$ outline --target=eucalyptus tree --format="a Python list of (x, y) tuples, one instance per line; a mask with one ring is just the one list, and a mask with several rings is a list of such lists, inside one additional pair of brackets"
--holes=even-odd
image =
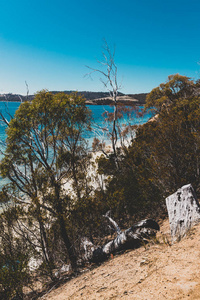
[(187, 99), (191, 99), (194, 97), (199, 96), (200, 92), (199, 87), (199, 81), (195, 82), (195, 81), (188, 77), (177, 74), (173, 74), (175, 75), (170, 75), (169, 74), (168, 79), (165, 83), (161, 83), (158, 87), (154, 88), (147, 96), (146, 101), (145, 108), (152, 108), (152, 107), (157, 111), (155, 112), (159, 112), (162, 110), (168, 110), (171, 106), (175, 106), (182, 100)]
[(195, 81), (187, 77), (176, 74), (169, 76), (166, 83), (162, 83), (157, 87), (153, 89), (147, 97), (146, 108), (153, 107), (157, 113), (157, 117), (148, 122), (138, 129), (131, 152), (135, 151), (141, 158), (142, 164), (148, 164), (151, 177), (151, 182), (154, 182), (163, 192), (167, 196), (175, 191), (182, 186), (188, 183), (192, 183), (198, 194), (200, 190), (199, 182), (200, 168), (199, 160), (200, 162), (200, 98), (199, 81)]
[[(82, 162), (87, 157), (86, 142), (83, 137), (83, 133), (90, 128), (91, 114), (85, 104), (85, 100), (76, 94), (68, 95), (61, 93), (55, 95), (44, 90), (36, 94), (35, 99), (31, 102), (26, 102), (21, 104), (12, 120), (8, 123), (5, 155), (0, 164), (0, 172), (2, 177), (7, 177), (10, 181), (9, 194), (15, 202), (28, 206), (28, 211), (32, 213), (39, 223), (43, 251), (45, 255), (46, 260), (48, 260), (48, 241), (46, 237), (45, 227), (45, 223), (49, 216), (53, 218), (58, 222), (62, 239), (68, 251), (68, 255), (73, 268), (76, 266), (76, 253), (68, 234), (66, 227), (66, 216), (72, 204), (71, 198), (63, 187), (66, 182), (73, 184), (77, 197), (81, 198), (81, 187), (79, 183), (78, 174), (81, 169), (82, 172)], [(2, 117), (5, 123), (6, 119)]]
[(0, 278), (0, 299), (24, 299), (23, 287), (32, 287), (32, 280), (31, 275), (28, 264), (31, 257), (33, 255), (34, 249), (27, 241), (24, 237), (17, 237), (14, 232), (12, 226), (15, 221), (15, 209), (7, 207), (7, 209), (0, 214)]

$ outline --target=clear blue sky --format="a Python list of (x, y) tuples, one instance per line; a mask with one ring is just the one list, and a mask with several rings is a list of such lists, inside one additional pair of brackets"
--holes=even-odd
[(42, 89), (55, 90), (78, 90), (105, 91), (96, 73), (93, 80), (83, 77), (88, 71), (85, 66), (97, 67), (97, 59), (101, 60), (101, 54), (104, 37), (110, 46), (116, 45), (116, 54), (115, 59), (119, 72), (119, 80), (122, 84), (122, 92), (129, 93), (149, 92), (153, 88), (166, 80), (168, 75), (177, 73), (195, 78), (200, 78), (200, 40), (200, 0), (194, 0), (150, 0), (76, 0), (72, 1), (66, 0), (36, 0), (32, 1), (18, 0), (1, 0), (0, 33), (0, 93), (8, 92), (26, 94), (25, 80), (28, 82), (30, 95)]

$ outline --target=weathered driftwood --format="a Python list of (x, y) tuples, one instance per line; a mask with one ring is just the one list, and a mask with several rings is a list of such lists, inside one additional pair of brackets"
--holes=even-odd
[(171, 234), (172, 242), (176, 241), (181, 239), (194, 224), (200, 221), (200, 206), (193, 188), (191, 184), (188, 184), (177, 190), (177, 192), (166, 198), (166, 203), (168, 212)]
[(105, 218), (106, 216), (115, 227), (118, 234), (116, 238), (101, 247), (95, 247), (86, 237), (82, 241), (82, 245), (85, 251), (84, 259), (93, 262), (97, 262), (104, 261), (107, 257), (116, 252), (121, 250), (128, 249), (137, 248), (142, 244), (147, 242), (150, 237), (155, 236), (157, 230), (159, 230), (159, 226), (158, 223), (151, 219), (142, 220), (134, 225), (128, 229), (122, 232), (117, 224), (106, 214)]

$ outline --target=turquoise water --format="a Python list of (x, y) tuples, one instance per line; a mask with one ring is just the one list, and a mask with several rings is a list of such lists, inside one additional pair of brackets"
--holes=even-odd
[[(106, 112), (110, 113), (113, 112), (113, 107), (108, 105), (88, 105), (88, 107), (92, 112), (93, 119), (92, 130), (90, 133), (85, 135), (85, 138), (87, 138), (90, 144), (94, 137), (98, 137), (98, 134), (102, 135), (102, 130), (99, 128), (105, 128), (109, 129), (110, 125), (106, 122), (105, 123), (104, 117), (101, 115)], [(0, 102), (0, 110), (6, 118), (7, 119), (9, 120), (11, 115), (13, 117), (20, 104), (20, 102)], [(130, 120), (128, 120), (127, 116), (123, 117), (120, 121), (122, 127), (126, 122), (131, 122), (131, 125), (138, 124), (142, 124), (147, 122), (152, 115), (150, 112), (145, 114), (142, 118), (141, 116), (138, 117), (136, 112), (133, 111), (130, 115)], [(5, 129), (6, 127), (4, 123), (0, 121), (0, 139), (1, 141), (5, 141), (6, 137)], [(141, 110), (141, 107), (137, 109)], [(106, 139), (106, 135), (105, 133), (105, 137)]]
[[(104, 142), (110, 143), (105, 130), (102, 131), (101, 128), (105, 128), (108, 129), (112, 127), (105, 120), (102, 114), (106, 112), (110, 113), (113, 112), (113, 107), (108, 105), (88, 105), (88, 107), (92, 112), (93, 119), (92, 128), (92, 132), (86, 133), (84, 137), (88, 140), (89, 149), (91, 149), (92, 142), (94, 137), (100, 138), (101, 139), (103, 135)], [(152, 115), (150, 112), (145, 114), (143, 117), (139, 116), (136, 112), (130, 112), (129, 117), (125, 116), (120, 119), (120, 126), (128, 122), (132, 125), (137, 124), (142, 124), (148, 121)], [(7, 120), (14, 116), (15, 112), (18, 108), (21, 102), (0, 102), (0, 110), (1, 112)], [(6, 128), (5, 123), (1, 121), (0, 124), (0, 150), (3, 151), (4, 149), (3, 143), (6, 139), (6, 134), (5, 130)], [(0, 179), (0, 189), (7, 181), (0, 178)], [(2, 154), (0, 154), (0, 159), (2, 158)], [(141, 108), (138, 108), (140, 113)]]
[[(10, 120), (11, 116), (13, 117), (15, 113), (15, 112), (19, 107), (20, 106), (20, 102), (0, 102), (0, 111), (7, 120)], [(6, 126), (5, 126), (4, 122), (1, 121), (0, 124), (0, 139), (1, 141), (5, 141), (6, 137), (5, 130)]]
[[(104, 135), (104, 139), (105, 141), (110, 143), (107, 136), (106, 131), (101, 129), (102, 128), (111, 130), (112, 124), (112, 123), (105, 122), (105, 118), (101, 115), (106, 112), (111, 113), (113, 112), (113, 107), (108, 105), (88, 105), (89, 108), (92, 112), (94, 121), (93, 122), (92, 129), (93, 129), (89, 137), (89, 145), (91, 145), (91, 142), (95, 136), (97, 139), (100, 135), (101, 139), (103, 134)], [(142, 110), (142, 107), (137, 107), (136, 110), (131, 111), (126, 114), (121, 118), (119, 119), (119, 123), (121, 128), (128, 125), (128, 124), (133, 125), (137, 125), (146, 123), (152, 116), (152, 114), (150, 111), (146, 113), (143, 115), (141, 114)]]

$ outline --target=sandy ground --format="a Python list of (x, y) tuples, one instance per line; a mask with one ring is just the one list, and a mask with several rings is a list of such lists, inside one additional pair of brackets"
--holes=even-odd
[(191, 229), (187, 236), (178, 243), (171, 245), (166, 241), (170, 241), (169, 234), (169, 224), (166, 220), (161, 227), (161, 233), (158, 234), (157, 240), (147, 246), (134, 250), (128, 251), (122, 255), (118, 255), (91, 271), (87, 271), (78, 277), (73, 279), (44, 297), (41, 299), (55, 300), (78, 299), (107, 299), (135, 299), (148, 300), (152, 299), (156, 300), (165, 299), (200, 299), (200, 223)]

